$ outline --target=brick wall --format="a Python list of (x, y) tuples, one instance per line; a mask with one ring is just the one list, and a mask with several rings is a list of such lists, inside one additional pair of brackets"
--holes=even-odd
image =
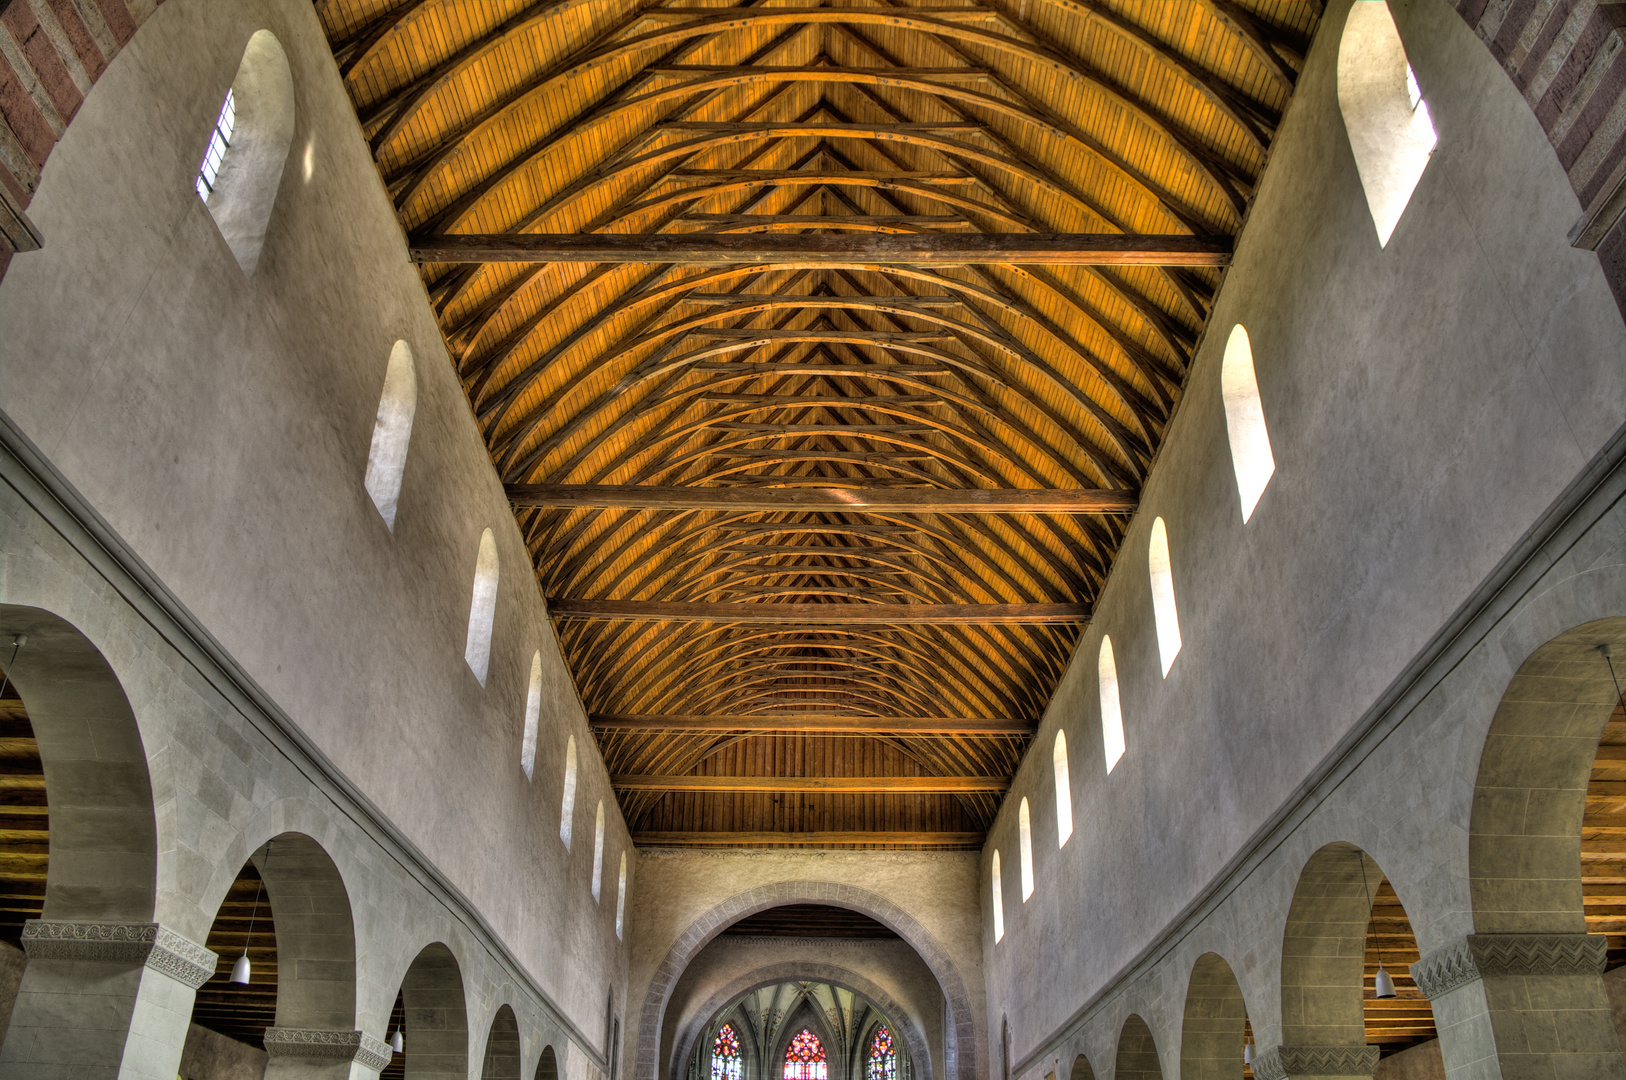
[(0, 0), (0, 277), (16, 251), (34, 247), (25, 213), (45, 162), (93, 84), (161, 0)]
[(1502, 65), (1539, 119), (1585, 210), (1583, 221), (1615, 219), (1601, 239), (1587, 244), (1597, 249), (1618, 302), (1626, 313), (1626, 215), (1618, 214), (1626, 195), (1626, 37), (1626, 0), (1452, 0), (1454, 7)]

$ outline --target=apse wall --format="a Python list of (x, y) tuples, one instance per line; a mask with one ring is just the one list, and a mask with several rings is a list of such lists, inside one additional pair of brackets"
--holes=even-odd
[[(45, 238), (44, 250), (14, 258), (0, 290), (0, 407), (322, 752), (451, 882), (576, 1024), (595, 1039), (605, 1028), (606, 995), (625, 993), (625, 953), (616, 933), (616, 868), (630, 841), (557, 647), (519, 534), (450, 363), (309, 0), (169, 0), (149, 19), (97, 83), (50, 158), (28, 213)], [(246, 275), (193, 186), (213, 123), (251, 35), (268, 28), (292, 67), (294, 133), (257, 267)], [(399, 339), (415, 358), (416, 408), (393, 532), (363, 485), (387, 365)], [(473, 582), (483, 530), (492, 530), (500, 571), (485, 685), (464, 658)], [(521, 769), (521, 734), (533, 657), (541, 652), (541, 729), (533, 779)], [(572, 848), (559, 840), (566, 741), (582, 746)], [(607, 813), (602, 900), (591, 895), (594, 807), (601, 800)], [(224, 801), (258, 798), (254, 790), (221, 794)]]
[[(1440, 141), (1391, 239), (1380, 248), (1340, 113), (1335, 81), (1339, 40), (1350, 2), (1330, 3), (1191, 372), (1187, 391), (1102, 598), (982, 853), (983, 941), (991, 1033), (1010, 1023), (1012, 1064), (1035, 1076), (1071, 1069), (1071, 1037), (1090, 1043), (1095, 1070), (1110, 1066), (1112, 1040), (1128, 1011), (1149, 1011), (1167, 1071), (1178, 1063), (1179, 1008), (1204, 923), (1197, 902), (1239, 905), (1208, 939), (1239, 972), (1260, 1046), (1273, 1045), (1280, 994), (1274, 967), (1282, 913), (1302, 862), (1270, 848), (1295, 827), (1272, 815), (1312, 813), (1301, 801), (1319, 767), (1384, 704), (1403, 676), (1626, 419), (1626, 333), (1595, 256), (1565, 241), (1581, 210), (1536, 117), (1472, 31), (1440, 0), (1391, 5)], [(1396, 882), (1426, 950), (1463, 928), (1468, 800), (1489, 710), (1472, 736), (1438, 728), (1408, 751), (1376, 756), (1363, 805), (1346, 804), (1319, 843), (1392, 829), (1389, 853), (1413, 851)], [(1238, 322), (1250, 336), (1276, 470), (1245, 524), (1230, 455), (1220, 381), (1224, 345)], [(1148, 545), (1155, 518), (1166, 522), (1182, 647), (1164, 676), (1148, 574)], [(1115, 654), (1128, 751), (1109, 773), (1104, 759), (1097, 657), (1108, 634)], [(1067, 735), (1074, 831), (1059, 851), (1051, 754), (1058, 730)], [(1025, 796), (1032, 807), (1037, 888), (1025, 903), (1018, 884), (1018, 805)], [(1259, 867), (1255, 892), (1227, 878), (1228, 901), (1204, 891), (1249, 858)], [(1002, 860), (1004, 937), (996, 943), (990, 894), (993, 854)], [(1614, 548), (1587, 557), (1618, 563), (1618, 525), (1598, 526)], [(1410, 907), (1432, 887), (1438, 902)], [(1001, 1074), (997, 1045), (987, 1068)]]

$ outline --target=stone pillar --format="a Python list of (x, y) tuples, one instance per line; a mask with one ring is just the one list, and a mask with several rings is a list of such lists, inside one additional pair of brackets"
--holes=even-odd
[(392, 1053), (389, 1045), (360, 1031), (306, 1029), (272, 1026), (265, 1031), (264, 1044), (268, 1057), (265, 1080), (337, 1080), (353, 1078), (375, 1077), (391, 1061)]
[(1473, 934), (1426, 955), (1410, 968), (1416, 983), (1432, 1003), (1447, 1073), (1451, 1080), (1626, 1080), (1626, 1062), (1602, 980), (1607, 942), (1603, 935), (1572, 934)]
[(1314, 1078), (1318, 1080), (1371, 1080), (1377, 1069), (1380, 1052), (1376, 1046), (1354, 1045), (1280, 1045), (1257, 1054), (1253, 1066), (1255, 1080), (1296, 1080), (1300, 1078)]
[(4, 1045), (0, 1050), (0, 1078), (102, 1078), (122, 1080), (172, 1080), (177, 1074), (191, 1015), (195, 990), (215, 973), (218, 955), (157, 923), (104, 923), (28, 920), (21, 940), (28, 959)]

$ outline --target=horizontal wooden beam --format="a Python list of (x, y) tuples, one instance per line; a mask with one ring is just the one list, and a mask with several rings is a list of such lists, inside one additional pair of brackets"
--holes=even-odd
[(1128, 514), (1134, 512), (1139, 501), (1135, 492), (1109, 489), (948, 489), (925, 488), (870, 490), (842, 488), (760, 489), (752, 488), (663, 487), (644, 485), (510, 485), (505, 488), (510, 503), (516, 507), (704, 510), (728, 512), (828, 511), (851, 512), (993, 514), (1026, 513), (1059, 514)]
[(685, 776), (644, 774), (612, 776), (612, 787), (625, 790), (737, 793), (852, 793), (939, 794), (1003, 793), (1009, 785), (1008, 778), (983, 776), (758, 777), (752, 776)]
[(981, 847), (985, 834), (972, 832), (892, 832), (870, 831), (827, 831), (823, 832), (641, 832), (632, 834), (633, 843), (644, 846), (707, 847), (770, 846), (785, 844), (800, 844), (824, 846), (893, 845), (920, 847)]
[(589, 722), (596, 731), (630, 731), (716, 732), (735, 731), (900, 734), (1025, 735), (1034, 732), (1035, 723), (1018, 718), (876, 717), (833, 714), (802, 713), (767, 715), (641, 715), (593, 714)]
[(413, 238), (409, 246), (413, 260), (431, 263), (530, 262), (616, 263), (637, 262), (708, 265), (745, 263), (834, 264), (893, 264), (917, 266), (951, 266), (973, 264), (1223, 266), (1230, 262), (1233, 241), (1228, 237), (1116, 234), (884, 234), (677, 233), (673, 234), (453, 234)]
[(625, 621), (721, 622), (745, 625), (954, 625), (1075, 624), (1088, 622), (1089, 606), (1081, 604), (894, 604), (872, 603), (695, 603), (557, 598), (548, 598), (548, 611), (554, 618)]

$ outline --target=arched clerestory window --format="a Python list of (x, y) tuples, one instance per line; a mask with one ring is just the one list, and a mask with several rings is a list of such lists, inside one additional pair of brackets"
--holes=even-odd
[(740, 1044), (739, 1036), (730, 1023), (725, 1023), (719, 1030), (713, 1041), (710, 1075), (710, 1080), (744, 1080), (743, 1061)]
[(1167, 530), (1164, 520), (1159, 517), (1154, 520), (1151, 530), (1148, 552), (1149, 576), (1162, 669), (1162, 674), (1166, 677), (1182, 646), (1178, 619)]
[(1351, 6), (1339, 45), (1337, 83), (1339, 105), (1380, 246), (1386, 246), (1424, 172), (1438, 138), (1388, 4), (1382, 0), (1368, 0)]
[(593, 864), (591, 882), (591, 894), (596, 903), (600, 900), (601, 892), (605, 829), (605, 816), (603, 800), (599, 800), (596, 811)]
[(498, 555), (492, 530), (486, 527), (480, 539), (473, 585), (465, 652), (466, 663), (483, 687), (487, 679), (499, 577)]
[(393, 532), (416, 405), (416, 380), (412, 350), (405, 340), (397, 340), (391, 348), (370, 447), (364, 485), (376, 508)]
[(1098, 680), (1105, 765), (1109, 774), (1124, 754), (1126, 747), (1125, 733), (1122, 715), (1119, 685), (1112, 644), (1109, 636), (1103, 636), (1098, 659)]
[(878, 1027), (870, 1040), (866, 1062), (865, 1080), (898, 1080), (897, 1054), (892, 1032), (885, 1026)]
[(1031, 817), (1028, 800), (1024, 797), (1020, 802), (1018, 818), (1020, 879), (1022, 898), (1024, 903), (1030, 898), (1034, 890)]
[(244, 273), (252, 276), (256, 269), (294, 133), (295, 113), (293, 81), (286, 54), (274, 34), (262, 29), (251, 37), (216, 118), (195, 179), (195, 188)]
[(784, 1080), (827, 1080), (828, 1072), (826, 1052), (821, 1040), (809, 1030), (805, 1028), (792, 1038), (786, 1050), (783, 1074)]
[(1249, 334), (1241, 324), (1236, 324), (1228, 338), (1223, 357), (1221, 379), (1228, 437), (1244, 523), (1248, 521), (1275, 470), (1275, 464), (1259, 392)]
[(1065, 733), (1058, 730), (1053, 750), (1053, 766), (1058, 828), (1058, 848), (1063, 847), (1072, 834), (1073, 828), (1069, 762)]
[(527, 780), (533, 779), (539, 725), (541, 698), (542, 658), (538, 650), (533, 656), (528, 684), (522, 734), (521, 765)]
[(1004, 931), (1002, 877), (1000, 852), (996, 849), (993, 853), (991, 863), (992, 912), (994, 928), (994, 939), (996, 943), (1002, 939)]
[(620, 856), (618, 879), (615, 928), (618, 940), (623, 937), (625, 903), (627, 880), (627, 855), (624, 850)]
[(572, 846), (573, 826), (573, 818), (577, 781), (577, 751), (576, 742), (573, 735), (568, 738), (567, 743), (561, 814), (560, 837), (568, 852)]

